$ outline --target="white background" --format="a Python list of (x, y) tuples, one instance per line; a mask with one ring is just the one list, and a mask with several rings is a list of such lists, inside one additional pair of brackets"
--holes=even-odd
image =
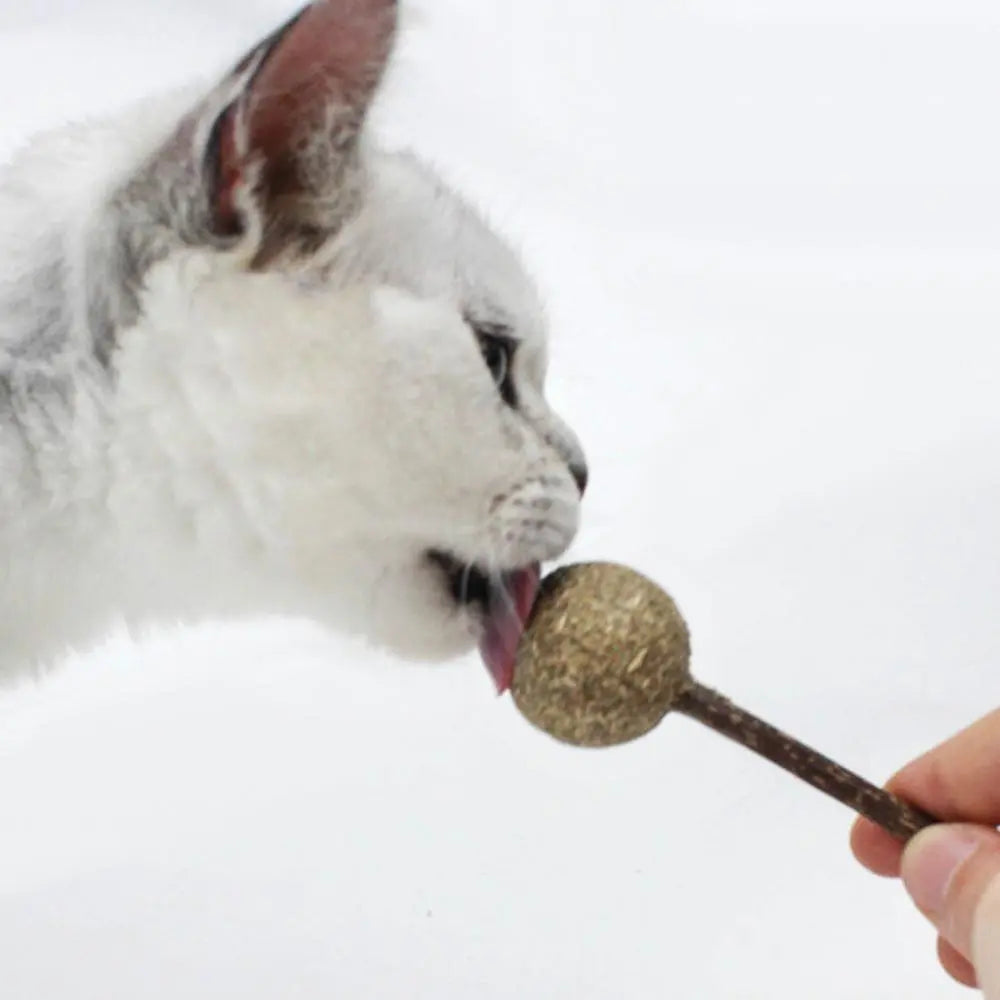
[[(594, 476), (576, 556), (629, 561), (670, 587), (692, 623), (698, 676), (876, 780), (1000, 701), (1000, 14), (994, 0), (428, 0), (410, 6), (398, 63), (376, 118), (387, 141), (415, 146), (466, 188), (524, 249), (550, 300), (555, 346), (552, 395), (586, 440)], [(840, 1000), (944, 1000), (961, 994), (934, 966), (931, 932), (894, 886), (866, 876), (849, 857), (847, 811), (684, 719), (671, 720), (637, 746), (594, 754), (564, 749), (530, 730), (472, 660), (436, 669), (405, 667), (301, 624), (264, 623), (158, 636), (138, 647), (121, 638), (37, 687), (0, 698), (0, 989), (9, 1000), (315, 1000), (321, 998)], [(117, 106), (142, 94), (224, 66), (292, 9), (281, 0), (2, 0), (0, 11), (0, 146), (5, 154), (32, 129)]]

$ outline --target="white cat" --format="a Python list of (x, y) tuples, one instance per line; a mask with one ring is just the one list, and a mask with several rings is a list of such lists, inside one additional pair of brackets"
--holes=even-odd
[(536, 292), (513, 254), (471, 209), (416, 160), (371, 149), (362, 126), (392, 48), (397, 20), (394, 0), (318, 0), (256, 49), (213, 92), (152, 102), (119, 120), (62, 131), (36, 140), (0, 178), (0, 677), (8, 678), (100, 637), (117, 618), (133, 624), (277, 613), (301, 615), (358, 632), (408, 658), (441, 658), (479, 644), (500, 688), (509, 685), (513, 649), (536, 591), (540, 563), (563, 553), (576, 531), (586, 472), (577, 440), (545, 403), (545, 319)]

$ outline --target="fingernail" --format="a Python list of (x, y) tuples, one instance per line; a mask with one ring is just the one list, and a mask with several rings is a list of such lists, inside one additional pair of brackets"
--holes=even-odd
[(903, 879), (908, 891), (918, 907), (933, 918), (942, 913), (950, 886), (962, 864), (974, 853), (979, 844), (978, 840), (962, 829), (948, 826), (937, 826), (922, 832), (908, 846), (903, 859)]

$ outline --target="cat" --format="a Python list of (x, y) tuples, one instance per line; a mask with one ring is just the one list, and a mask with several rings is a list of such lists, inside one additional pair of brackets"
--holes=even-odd
[(516, 255), (467, 203), (411, 154), (381, 151), (369, 137), (368, 112), (393, 53), (398, 19), (395, 0), (317, 0), (256, 47), (215, 87), (150, 100), (113, 120), (62, 129), (34, 139), (0, 175), (0, 679), (37, 672), (71, 649), (87, 649), (121, 620), (131, 627), (275, 614), (302, 616), (361, 636), (405, 659), (439, 661), (479, 647), (500, 691), (510, 685), (514, 649), (538, 588), (540, 565), (563, 554), (577, 532), (587, 471), (579, 440), (545, 401), (546, 321), (539, 295)]

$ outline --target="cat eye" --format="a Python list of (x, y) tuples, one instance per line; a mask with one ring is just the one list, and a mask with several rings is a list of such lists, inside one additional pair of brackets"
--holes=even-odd
[(484, 361), (493, 378), (504, 401), (512, 407), (516, 406), (517, 400), (513, 382), (512, 373), (516, 342), (505, 331), (503, 327), (478, 323), (472, 325), (477, 337)]
[(506, 380), (509, 373), (511, 360), (511, 347), (509, 342), (493, 336), (481, 337), (481, 350), (486, 364), (498, 386), (502, 385)]

